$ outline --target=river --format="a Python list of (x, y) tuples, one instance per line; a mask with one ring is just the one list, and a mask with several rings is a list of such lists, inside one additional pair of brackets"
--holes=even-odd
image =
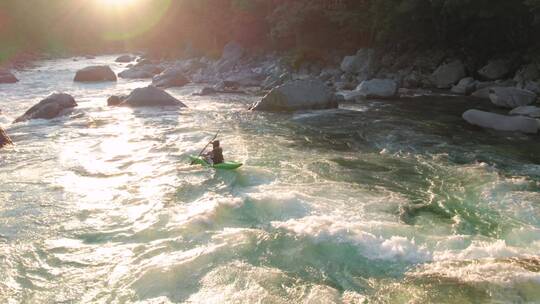
[[(118, 73), (125, 66), (114, 62), (115, 56), (99, 56), (94, 59), (63, 59), (38, 62), (34, 68), (15, 73), (21, 82), (0, 86), (0, 122), (17, 145), (0, 151), (0, 303), (466, 303), (540, 303), (540, 137), (487, 131), (470, 127), (459, 117), (465, 109), (490, 107), (486, 103), (451, 97), (426, 97), (395, 100), (374, 100), (342, 105), (340, 109), (289, 114), (252, 113), (245, 108), (258, 97), (237, 95), (193, 96), (201, 87), (192, 85), (167, 91), (189, 106), (185, 109), (113, 108), (105, 106), (107, 97), (147, 85), (149, 81), (120, 80), (114, 84), (79, 84), (72, 81), (75, 71), (87, 65), (108, 64)], [(42, 119), (11, 125), (11, 121), (55, 90), (73, 94), (79, 105), (70, 115), (48, 121)], [(216, 171), (189, 165), (188, 155), (196, 154), (219, 129), (225, 158), (245, 163), (238, 171)]]

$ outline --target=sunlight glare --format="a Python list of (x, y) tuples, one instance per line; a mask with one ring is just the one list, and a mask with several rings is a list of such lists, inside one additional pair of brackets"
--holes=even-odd
[(116, 7), (118, 8), (128, 6), (133, 4), (138, 0), (100, 0), (100, 1), (103, 6), (110, 7)]

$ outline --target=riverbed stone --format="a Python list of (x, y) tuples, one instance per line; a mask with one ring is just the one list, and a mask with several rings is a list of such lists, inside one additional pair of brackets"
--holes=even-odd
[(136, 56), (126, 55), (121, 55), (123, 56), (119, 56), (115, 61), (115, 62), (122, 63), (128, 63), (136, 60)]
[(536, 94), (530, 91), (516, 88), (514, 87), (494, 87), (489, 89), (489, 97), (492, 103), (498, 106), (508, 108), (515, 108), (521, 106), (529, 105), (535, 102), (537, 98)]
[(396, 96), (399, 88), (398, 82), (394, 80), (390, 79), (374, 79), (370, 80), (367, 80), (360, 83), (356, 89), (361, 96), (368, 98), (388, 98)]
[(105, 66), (90, 66), (77, 71), (73, 81), (80, 82), (100, 82), (113, 81), (117, 81), (117, 77), (113, 70), (109, 66), (103, 65)]
[(0, 84), (16, 83), (18, 80), (9, 70), (0, 68)]
[(469, 123), (480, 127), (492, 129), (500, 131), (507, 131), (529, 133), (537, 133), (540, 126), (538, 120), (532, 118), (521, 116), (509, 116), (487, 112), (474, 109), (466, 111), (463, 115), (463, 119)]
[(297, 80), (288, 82), (271, 90), (269, 93), (251, 107), (252, 110), (260, 111), (283, 112), (287, 112), (301, 110), (322, 109), (337, 108), (338, 104), (334, 98), (332, 91), (321, 80), (311, 79), (305, 80)]
[(54, 93), (49, 96), (32, 107), (28, 110), (21, 116), (15, 120), (15, 123), (33, 119), (51, 119), (62, 115), (72, 108), (76, 107), (77, 105), (74, 98), (71, 95), (63, 93)]
[(499, 59), (495, 60), (492, 60), (486, 65), (479, 70), (478, 69), (478, 74), (484, 78), (490, 80), (497, 80), (503, 78), (510, 73), (510, 66), (508, 61), (503, 59)]
[(107, 99), (107, 105), (110, 106), (117, 106), (121, 104), (121, 103), (128, 97), (124, 95), (116, 96), (118, 95), (113, 95)]
[(464, 64), (459, 60), (454, 60), (448, 63), (443, 64), (434, 71), (431, 76), (431, 81), (435, 87), (442, 89), (446, 89), (450, 88), (460, 80), (465, 77), (466, 73)]
[(143, 64), (138, 64), (126, 70), (125, 70), (118, 74), (119, 77), (129, 79), (146, 79), (154, 77), (154, 76), (163, 72), (164, 68), (160, 65), (155, 64), (151, 63), (145, 63)]
[(467, 77), (460, 80), (457, 85), (454, 85), (451, 90), (451, 92), (458, 94), (467, 95), (471, 94), (476, 88), (476, 81), (471, 77)]
[(524, 66), (519, 70), (516, 73), (513, 79), (518, 83), (523, 82), (534, 81), (540, 79), (540, 71), (537, 64), (535, 63), (531, 63), (529, 64)]
[(372, 64), (372, 60), (374, 53), (374, 49), (365, 48), (357, 51), (356, 55), (348, 56), (344, 57), (341, 63), (340, 67), (343, 72), (351, 74), (365, 74), (369, 73), (370, 68)]
[(162, 89), (150, 85), (150, 86), (142, 88), (138, 88), (132, 91), (127, 97), (119, 106), (134, 107), (155, 107), (169, 106), (186, 107), (186, 105), (181, 102)]
[(13, 144), (12, 140), (11, 139), (5, 131), (0, 126), (0, 148), (4, 147), (4, 146)]
[(182, 87), (190, 82), (188, 78), (184, 74), (181, 68), (177, 67), (173, 67), (167, 69), (158, 75), (154, 76), (152, 81), (152, 85), (163, 88), (176, 87)]
[(517, 115), (526, 116), (534, 118), (540, 118), (540, 108), (535, 106), (521, 106), (512, 110), (509, 114), (512, 115)]

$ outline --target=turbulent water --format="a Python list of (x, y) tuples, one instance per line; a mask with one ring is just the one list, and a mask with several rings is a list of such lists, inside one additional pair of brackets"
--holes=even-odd
[[(415, 98), (390, 101), (371, 101), (342, 106), (339, 110), (319, 111), (292, 114), (268, 114), (247, 112), (245, 107), (258, 97), (236, 95), (192, 96), (200, 87), (191, 86), (167, 91), (188, 105), (187, 109), (107, 108), (106, 97), (147, 85), (148, 81), (119, 81), (115, 84), (73, 84), (74, 71), (89, 64), (110, 64), (118, 73), (124, 66), (113, 63), (113, 56), (102, 56), (92, 60), (60, 60), (39, 62), (35, 68), (17, 73), (20, 83), (0, 86), (0, 121), (17, 145), (0, 151), (0, 303), (451, 303), (540, 303), (540, 138), (491, 132), (467, 126), (459, 117), (466, 108), (489, 106), (460, 98)], [(72, 94), (80, 106), (63, 118), (11, 124), (12, 120), (55, 90)], [(197, 153), (219, 129), (226, 159), (245, 162), (245, 166), (236, 171), (216, 171), (188, 164), (188, 155)]]

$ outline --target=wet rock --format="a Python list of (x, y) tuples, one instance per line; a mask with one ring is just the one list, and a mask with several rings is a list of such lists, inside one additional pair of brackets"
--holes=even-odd
[(126, 98), (128, 97), (123, 95), (119, 96), (113, 95), (107, 99), (107, 105), (110, 106), (117, 106), (121, 104)]
[(526, 116), (534, 118), (540, 118), (540, 108), (535, 106), (521, 106), (512, 110), (509, 114), (512, 115), (517, 115)]
[(490, 61), (487, 65), (481, 68), (478, 72), (479, 75), (486, 79), (491, 80), (495, 80), (503, 78), (510, 73), (510, 67), (508, 61), (501, 59), (497, 59), (499, 60), (494, 60)]
[(164, 70), (162, 66), (155, 64), (147, 63), (149, 64), (138, 64), (126, 70), (125, 70), (118, 74), (119, 77), (129, 79), (146, 79), (151, 78), (160, 73)]
[(394, 80), (390, 79), (371, 79), (373, 80), (363, 81), (356, 89), (360, 95), (369, 98), (388, 98), (396, 96), (398, 91), (399, 87), (398, 83)]
[(284, 112), (301, 110), (322, 109), (337, 108), (338, 104), (334, 99), (334, 95), (328, 87), (322, 81), (310, 79), (311, 80), (301, 80), (291, 81), (284, 84), (273, 89), (258, 102), (251, 107), (252, 110), (261, 111)]
[(176, 87), (180, 87), (186, 85), (191, 81), (186, 77), (181, 69), (174, 67), (173, 68), (169, 68), (164, 71), (158, 75), (154, 76), (152, 81), (152, 85), (163, 88)]
[(49, 96), (32, 107), (21, 116), (15, 120), (15, 123), (33, 119), (51, 119), (60, 116), (64, 114), (69, 110), (77, 106), (75, 99), (71, 95), (63, 93), (54, 93)]
[(516, 73), (513, 79), (515, 81), (519, 83), (519, 82), (523, 82), (534, 81), (540, 79), (540, 71), (538, 68), (537, 64), (533, 63), (532, 63), (523, 67), (519, 70)]
[(448, 63), (444, 64), (440, 66), (435, 70), (431, 76), (431, 81), (435, 87), (442, 89), (446, 89), (450, 88), (460, 80), (465, 77), (466, 74), (465, 67), (462, 62), (458, 60), (455, 60)]
[(109, 66), (91, 66), (77, 71), (75, 76), (74, 81), (79, 82), (94, 82), (113, 81), (117, 81), (116, 75)]
[(153, 86), (149, 86), (144, 88), (138, 88), (132, 91), (127, 97), (119, 106), (136, 107), (171, 106), (186, 107), (183, 103), (178, 100), (163, 90), (159, 88)]
[(467, 111), (463, 114), (463, 119), (469, 123), (475, 125), (485, 128), (488, 128), (500, 131), (508, 131), (528, 133), (537, 133), (540, 126), (538, 120), (522, 116), (508, 116), (472, 109)]
[(12, 145), (13, 143), (12, 141), (6, 132), (0, 127), (0, 148), (1, 148), (7, 145)]
[(127, 55), (123, 55), (119, 57), (115, 60), (115, 62), (122, 63), (128, 63), (136, 60), (136, 58), (135, 56)]
[(536, 94), (530, 91), (520, 89), (513, 87), (494, 87), (489, 89), (489, 97), (492, 103), (498, 106), (508, 108), (515, 108), (521, 106), (529, 105), (535, 102), (537, 98)]
[(13, 83), (19, 82), (18, 81), (18, 80), (9, 70), (0, 68), (0, 84)]
[(476, 87), (476, 81), (471, 77), (467, 77), (460, 80), (458, 84), (452, 87), (451, 92), (458, 94), (468, 95), (475, 91)]
[(373, 49), (360, 49), (355, 55), (351, 56), (346, 56), (342, 61), (340, 67), (343, 72), (351, 74), (365, 74), (369, 73), (372, 64), (372, 60), (374, 53)]

